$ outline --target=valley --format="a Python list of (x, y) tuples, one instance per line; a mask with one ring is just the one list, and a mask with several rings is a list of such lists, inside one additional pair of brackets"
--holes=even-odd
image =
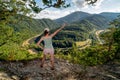
[[(120, 1), (110, 0), (53, 0), (0, 0), (0, 80), (120, 80), (120, 11), (119, 4), (120, 6)], [(50, 38), (52, 32), (54, 37)], [(37, 44), (39, 40), (42, 41), (38, 44)], [(50, 49), (54, 48), (54, 51)], [(44, 36), (45, 38), (41, 37)]]
[(100, 31), (96, 31), (96, 33), (95, 33), (99, 42), (99, 44), (103, 44), (101, 40), (100, 39), (99, 35), (100, 33), (106, 31), (104, 30), (98, 30)]
[(91, 41), (92, 43), (91, 39), (88, 39), (84, 41), (75, 42), (77, 47), (80, 49), (84, 49), (90, 46), (91, 46)]
[[(33, 44), (35, 39), (39, 36), (43, 34), (42, 32), (41, 34), (39, 34), (30, 38), (26, 40), (22, 43), (22, 47), (27, 47), (31, 44)], [(34, 49), (28, 49), (27, 51), (31, 54), (36, 54), (38, 52)], [(34, 50), (34, 51), (33, 52), (33, 50)]]
[[(63, 22), (68, 20), (68, 22), (66, 22), (70, 25), (68, 25), (59, 33), (53, 38), (53, 46), (56, 48), (68, 48), (72, 47), (73, 42), (74, 43), (81, 49), (85, 49), (85, 48), (96, 44), (97, 43), (103, 44), (99, 37), (99, 34), (105, 30), (102, 30), (108, 28), (108, 24), (109, 22), (108, 17), (103, 17), (104, 13), (98, 14), (90, 14), (82, 12), (77, 12), (73, 13), (69, 15), (59, 19), (53, 21), (58, 22), (54, 24), (58, 24), (60, 27), (60, 24), (65, 23)], [(57, 29), (57, 27), (53, 29), (50, 26), (51, 30), (51, 34), (52, 33)], [(35, 41), (36, 43), (39, 40), (40, 36), (36, 38)], [(71, 17), (75, 17), (76, 18), (72, 18), (73, 20), (69, 22), (69, 20)], [(84, 15), (83, 17), (76, 17), (77, 16), (81, 16)], [(113, 13), (115, 15), (117, 16), (118, 14)], [(113, 14), (111, 13), (109, 13), (107, 14)], [(47, 25), (49, 26), (48, 22)], [(29, 50), (30, 52), (32, 51), (30, 50)], [(111, 19), (113, 19), (112, 17)], [(82, 19), (79, 19), (80, 18)], [(62, 21), (63, 20), (65, 21)]]
[[(84, 41), (76, 41), (76, 42), (74, 42), (78, 48), (81, 50), (81, 49), (84, 49), (93, 45), (91, 45), (92, 44), (92, 39), (88, 39)], [(24, 41), (22, 45), (23, 47), (28, 46), (32, 44), (34, 44), (34, 40), (36, 40), (37, 37), (39, 37), (42, 33), (35, 36), (34, 36)], [(90, 33), (92, 33), (93, 34), (94, 33), (96, 36), (97, 37), (99, 44), (103, 44), (99, 36), (101, 32), (109, 31), (109, 30), (97, 30), (97, 31), (96, 30), (91, 31)], [(28, 49), (28, 51), (30, 54), (35, 54), (39, 52), (34, 49), (33, 47), (32, 49)], [(61, 48), (61, 50), (64, 50), (65, 48)], [(66, 49), (70, 47), (67, 47)], [(37, 45), (35, 44), (35, 45)], [(95, 32), (95, 33), (94, 32)]]

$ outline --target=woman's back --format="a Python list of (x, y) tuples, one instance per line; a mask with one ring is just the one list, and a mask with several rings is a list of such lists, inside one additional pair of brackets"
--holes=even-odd
[(48, 36), (50, 37), (45, 37), (43, 38), (44, 44), (44, 48), (53, 48), (52, 41), (52, 37)]

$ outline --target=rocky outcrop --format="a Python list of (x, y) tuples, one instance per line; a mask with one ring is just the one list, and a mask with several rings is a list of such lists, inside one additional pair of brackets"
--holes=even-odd
[(65, 60), (55, 59), (55, 70), (51, 70), (50, 67), (51, 67), (50, 62), (50, 61), (51, 60), (47, 59), (43, 68), (40, 67), (41, 60), (39, 59), (34, 59), (36, 60), (25, 61), (9, 62), (1, 61), (0, 64), (0, 80), (120, 80), (120, 63), (109, 63), (105, 65), (89, 66), (81, 66), (83, 65), (69, 63), (69, 62)]

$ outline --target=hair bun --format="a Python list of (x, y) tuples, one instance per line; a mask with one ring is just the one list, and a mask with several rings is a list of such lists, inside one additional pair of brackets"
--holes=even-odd
[(45, 28), (44, 31), (48, 31), (49, 33), (50, 29), (49, 28)]

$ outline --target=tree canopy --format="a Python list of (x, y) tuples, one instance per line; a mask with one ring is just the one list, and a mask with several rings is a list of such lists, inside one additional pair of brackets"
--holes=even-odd
[[(42, 8), (38, 6), (35, 0), (0, 0), (0, 23), (4, 23), (2, 22), (6, 23), (10, 21), (11, 20), (9, 20), (11, 16), (13, 16), (17, 14), (26, 15), (32, 12), (39, 13), (40, 11), (45, 9), (48, 8), (52, 7), (57, 8), (62, 8), (60, 7), (66, 8), (70, 6), (69, 0), (42, 0), (42, 2), (44, 5), (43, 6), (45, 7)], [(89, 4), (93, 4), (98, 0), (84, 0)]]

